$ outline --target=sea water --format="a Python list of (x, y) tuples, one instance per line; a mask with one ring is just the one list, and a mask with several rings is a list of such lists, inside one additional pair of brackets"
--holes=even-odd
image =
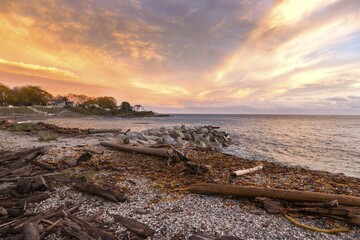
[(221, 129), (229, 132), (234, 144), (224, 151), (240, 157), (253, 160), (263, 160), (279, 162), (291, 165), (297, 165), (312, 169), (341, 173), (351, 176), (360, 177), (360, 116), (309, 116), (287, 115), (208, 115), (182, 114), (158, 118), (125, 118), (109, 117), (67, 118), (49, 119), (47, 122), (66, 127), (93, 128), (121, 128), (125, 130), (139, 131), (151, 128), (178, 126), (183, 124), (188, 126), (205, 125), (219, 126)]

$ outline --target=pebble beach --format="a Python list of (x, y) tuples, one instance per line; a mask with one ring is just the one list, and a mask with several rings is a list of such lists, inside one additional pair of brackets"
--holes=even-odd
[[(153, 157), (144, 157), (138, 154), (133, 155), (116, 151), (102, 147), (98, 144), (103, 141), (116, 142), (124, 142), (124, 135), (112, 133), (99, 134), (76, 137), (76, 135), (68, 136), (59, 135), (55, 141), (47, 142), (39, 142), (37, 137), (31, 134), (17, 133), (0, 130), (0, 145), (3, 150), (12, 150), (50, 144), (52, 148), (48, 154), (41, 156), (40, 160), (57, 163), (78, 155), (85, 150), (96, 153), (89, 164), (72, 168), (61, 168), (67, 175), (76, 174), (84, 174), (89, 172), (89, 166), (114, 165), (114, 159), (121, 159), (121, 166), (137, 162), (142, 166), (148, 166), (148, 171), (129, 170), (120, 172), (98, 167), (95, 172), (92, 166), (89, 180), (99, 182), (112, 182), (120, 188), (127, 189), (128, 201), (120, 203), (113, 203), (97, 197), (75, 191), (72, 187), (72, 182), (64, 180), (62, 184), (54, 184), (55, 188), (49, 192), (51, 197), (39, 203), (28, 204), (26, 211), (30, 213), (45, 211), (58, 206), (80, 203), (77, 216), (87, 220), (96, 225), (113, 232), (118, 239), (138, 239), (136, 238), (126, 238), (129, 234), (124, 227), (114, 221), (114, 216), (119, 215), (134, 219), (151, 227), (155, 232), (153, 239), (196, 239), (193, 234), (202, 233), (212, 238), (205, 239), (232, 239), (224, 237), (231, 236), (235, 239), (360, 239), (360, 228), (340, 221), (315, 217), (297, 216), (302, 223), (323, 228), (332, 228), (341, 225), (350, 228), (349, 232), (336, 234), (319, 233), (295, 226), (281, 215), (273, 215), (258, 207), (252, 199), (199, 195), (175, 190), (198, 181), (229, 182), (236, 183), (252, 181), (262, 186), (279, 184), (280, 180), (270, 180), (269, 172), (255, 173), (235, 180), (227, 177), (230, 169), (223, 169), (224, 173), (214, 166), (215, 162), (209, 160), (207, 164), (212, 165), (214, 169), (212, 174), (205, 177), (199, 176), (178, 178), (174, 174), (176, 166), (170, 167)], [(337, 189), (329, 186), (325, 186), (319, 191), (350, 194), (358, 196), (360, 190), (355, 188), (358, 179), (342, 175), (319, 172), (315, 172), (312, 176), (318, 175), (320, 179), (338, 178), (351, 179), (352, 183), (344, 189)], [(291, 170), (288, 177), (282, 174), (284, 181), (294, 175), (303, 176), (303, 186), (295, 185), (305, 190), (314, 188), (310, 184), (311, 180), (311, 171), (297, 168), (289, 168), (271, 163), (268, 168), (266, 164), (263, 169), (284, 169), (283, 173)], [(210, 149), (202, 153), (193, 148), (185, 152), (187, 156), (195, 158), (199, 155), (209, 155), (209, 159), (219, 158), (219, 154)], [(60, 230), (48, 235), (45, 239), (69, 239)], [(256, 161), (238, 160), (240, 165), (246, 166), (257, 165)], [(0, 189), (11, 188), (13, 183), (0, 183)], [(150, 129), (142, 133), (132, 133), (133, 141), (141, 134), (149, 134)], [(164, 185), (162, 181), (171, 181), (171, 186)], [(310, 174), (308, 181), (306, 179), (306, 174)], [(199, 142), (191, 147), (199, 146)]]

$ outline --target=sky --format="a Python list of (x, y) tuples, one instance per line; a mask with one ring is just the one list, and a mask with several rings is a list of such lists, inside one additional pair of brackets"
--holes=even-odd
[(148, 109), (163, 113), (224, 113), (247, 114), (360, 114), (360, 0), (354, 0), (152, 0), (31, 0), (0, 0), (0, 82), (9, 86), (35, 85), (40, 86), (54, 95), (72, 93), (85, 94), (91, 96), (114, 96), (119, 102), (128, 101), (133, 105), (140, 104)]

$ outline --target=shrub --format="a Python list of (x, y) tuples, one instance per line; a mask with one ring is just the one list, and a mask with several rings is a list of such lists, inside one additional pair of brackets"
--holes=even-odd
[(48, 133), (40, 133), (38, 137), (38, 141), (43, 142), (47, 142), (55, 140), (57, 140), (56, 136), (53, 135)]
[(34, 129), (34, 125), (36, 124), (32, 123), (19, 123), (21, 124), (16, 124), (12, 126), (11, 126), (9, 130), (13, 132), (30, 132)]

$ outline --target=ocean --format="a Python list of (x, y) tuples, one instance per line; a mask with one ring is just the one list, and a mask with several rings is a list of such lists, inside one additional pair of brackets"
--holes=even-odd
[(47, 119), (46, 122), (65, 127), (92, 128), (120, 128), (124, 130), (141, 131), (150, 128), (166, 127), (184, 124), (188, 126), (207, 125), (218, 126), (229, 133), (233, 140), (233, 145), (224, 151), (243, 158), (254, 160), (264, 160), (305, 167), (310, 169), (321, 170), (337, 173), (343, 173), (349, 176), (360, 177), (360, 116), (320, 116), (278, 115), (208, 115), (182, 114), (158, 118), (104, 118), (100, 117)]

